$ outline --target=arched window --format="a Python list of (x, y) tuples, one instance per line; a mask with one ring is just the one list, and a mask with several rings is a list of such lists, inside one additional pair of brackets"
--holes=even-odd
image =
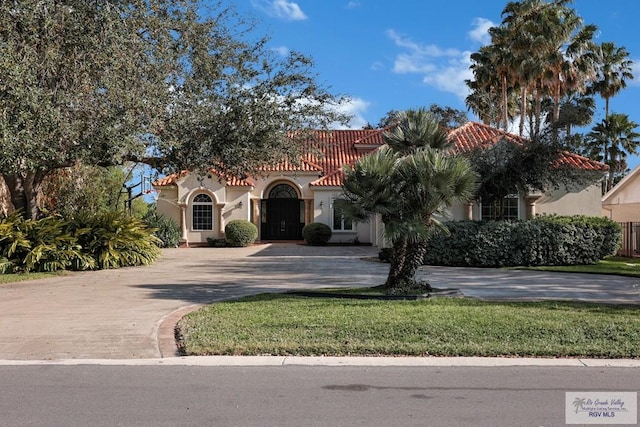
[(192, 207), (192, 212), (193, 230), (213, 230), (213, 203), (211, 198), (205, 194), (197, 194), (193, 200)]
[(297, 199), (298, 195), (295, 190), (290, 186), (286, 184), (279, 184), (272, 188), (269, 193), (269, 198), (271, 199), (282, 198)]

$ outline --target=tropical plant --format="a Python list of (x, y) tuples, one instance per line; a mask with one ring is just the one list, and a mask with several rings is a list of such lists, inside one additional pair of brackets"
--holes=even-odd
[(155, 230), (153, 234), (160, 240), (159, 246), (163, 248), (175, 248), (180, 244), (181, 234), (180, 226), (171, 218), (165, 216), (158, 213), (156, 204), (151, 204), (143, 219), (148, 228)]
[(108, 212), (103, 214), (93, 215), (80, 215), (69, 221), (69, 229), (78, 234), (78, 241), (85, 252), (95, 260), (97, 268), (104, 269), (132, 266), (149, 265), (161, 256), (159, 248), (161, 241), (153, 235), (155, 230), (150, 228), (140, 219), (130, 216), (123, 212)]
[(258, 236), (258, 230), (254, 223), (246, 220), (231, 220), (225, 227), (225, 240), (228, 245), (236, 247), (244, 247), (254, 243)]
[[(514, 117), (520, 116), (520, 135), (524, 135), (524, 123), (529, 120), (529, 137), (538, 137), (541, 133), (544, 120), (543, 102), (548, 99), (551, 103), (551, 122), (559, 121), (561, 103), (565, 97), (585, 90), (589, 82), (595, 79), (598, 49), (592, 40), (596, 29), (595, 25), (583, 25), (583, 21), (569, 5), (571, 0), (550, 1), (540, 0), (524, 0), (508, 2), (502, 13), (503, 19), (500, 25), (489, 30), (492, 40), (490, 45), (484, 46), (476, 53), (471, 55), (474, 79), (466, 82), (472, 92), (467, 98), (467, 103), (482, 119), (495, 117), (491, 101), (491, 92), (500, 93), (500, 124), (506, 131), (508, 122)], [(516, 95), (520, 98), (518, 114), (512, 114), (509, 107), (510, 99)]]
[(609, 166), (609, 171), (604, 188), (605, 192), (610, 190), (613, 186), (616, 175), (626, 171), (626, 159), (628, 155), (637, 154), (640, 143), (640, 134), (634, 130), (639, 126), (636, 122), (630, 120), (628, 114), (612, 113), (601, 122), (595, 125), (591, 132), (587, 136), (587, 141), (590, 157), (600, 160)]
[(610, 42), (604, 42), (599, 46), (598, 55), (598, 60), (597, 75), (595, 80), (589, 88), (589, 92), (599, 94), (605, 101), (605, 118), (609, 117), (609, 106), (610, 98), (616, 95), (627, 86), (627, 80), (633, 79), (632, 67), (633, 63), (629, 58), (629, 53), (625, 47), (616, 47), (614, 43)]
[(433, 216), (452, 204), (469, 200), (473, 197), (476, 175), (466, 159), (445, 151), (448, 146), (446, 135), (435, 118), (424, 109), (404, 111), (396, 127), (383, 135), (388, 145), (359, 160), (350, 168), (345, 169), (345, 174), (342, 197), (335, 202), (335, 206), (348, 220), (363, 221), (379, 214), (384, 225), (384, 234), (391, 243), (393, 248), (389, 273), (385, 285), (390, 293), (414, 289), (428, 290), (430, 285), (416, 282), (415, 277), (416, 270), (423, 262), (427, 241), (437, 223)]

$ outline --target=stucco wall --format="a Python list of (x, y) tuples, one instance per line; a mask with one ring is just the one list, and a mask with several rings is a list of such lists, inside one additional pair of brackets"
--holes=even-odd
[(620, 222), (640, 222), (640, 202), (638, 203), (628, 203), (617, 205), (613, 205), (603, 206), (602, 215), (607, 217), (615, 221)]
[(535, 202), (535, 210), (536, 214), (580, 215), (595, 216), (602, 216), (601, 189), (601, 185), (599, 182), (581, 190), (571, 189), (568, 191), (564, 189), (559, 189), (544, 195)]
[(604, 197), (602, 204), (602, 215), (619, 222), (640, 222), (640, 165), (627, 178), (622, 181)]
[(158, 198), (156, 202), (157, 208), (158, 213), (174, 220), (177, 224), (181, 224), (181, 218), (180, 209), (177, 204), (178, 203), (177, 194), (177, 187), (163, 187), (162, 191), (158, 191)]

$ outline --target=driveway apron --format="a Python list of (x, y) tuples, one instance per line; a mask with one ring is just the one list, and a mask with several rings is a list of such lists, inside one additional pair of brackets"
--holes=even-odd
[[(184, 312), (186, 308), (252, 294), (309, 288), (376, 285), (384, 282), (389, 265), (371, 261), (377, 254), (377, 248), (365, 246), (349, 246), (311, 247), (290, 243), (257, 245), (246, 248), (208, 248), (164, 249), (162, 258), (152, 266), (88, 272), (74, 272), (51, 278), (0, 285), (0, 359), (21, 360), (94, 359), (129, 359), (162, 357), (157, 334), (161, 323), (173, 313)], [(640, 303), (640, 279), (611, 276), (581, 275), (488, 269), (425, 267), (419, 273), (435, 287), (460, 289), (466, 296), (490, 299), (524, 300), (545, 299), (570, 299), (610, 303)]]

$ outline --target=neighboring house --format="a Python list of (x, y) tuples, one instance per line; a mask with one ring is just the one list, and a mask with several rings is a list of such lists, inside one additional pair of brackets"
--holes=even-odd
[(638, 166), (626, 176), (608, 192), (602, 198), (602, 215), (618, 222), (640, 222), (640, 166)]
[(623, 238), (621, 248), (618, 254), (628, 256), (637, 256), (640, 251), (640, 164), (602, 197), (602, 215), (607, 217), (617, 222), (621, 223), (623, 231)]
[[(333, 231), (331, 242), (358, 242), (378, 245), (382, 242), (380, 221), (352, 224), (342, 219), (333, 208), (333, 201), (340, 196), (343, 176), (342, 168), (383, 145), (382, 130), (335, 130), (328, 132), (318, 131), (317, 136), (324, 144), (324, 155), (317, 158), (307, 155), (298, 167), (287, 163), (265, 171), (264, 177), (241, 180), (231, 177), (222, 177), (213, 170), (204, 176), (184, 172), (159, 179), (153, 185), (158, 194), (157, 203), (158, 211), (180, 223), (183, 242), (187, 244), (205, 243), (208, 238), (223, 238), (225, 225), (233, 219), (249, 220), (258, 226), (260, 241), (287, 240), (302, 240), (302, 228), (313, 221), (328, 224)], [(564, 191), (558, 190), (548, 194), (533, 194), (515, 195), (508, 199), (509, 217), (523, 219), (541, 213), (600, 215), (600, 183), (591, 186)], [(479, 123), (471, 122), (449, 132), (449, 137), (460, 152), (491, 145), (502, 140), (523, 141), (518, 137)], [(488, 208), (476, 202), (467, 205), (451, 207), (447, 219), (457, 220), (470, 219), (480, 220), (491, 215)], [(559, 161), (582, 169), (605, 172), (605, 165), (565, 151)]]

